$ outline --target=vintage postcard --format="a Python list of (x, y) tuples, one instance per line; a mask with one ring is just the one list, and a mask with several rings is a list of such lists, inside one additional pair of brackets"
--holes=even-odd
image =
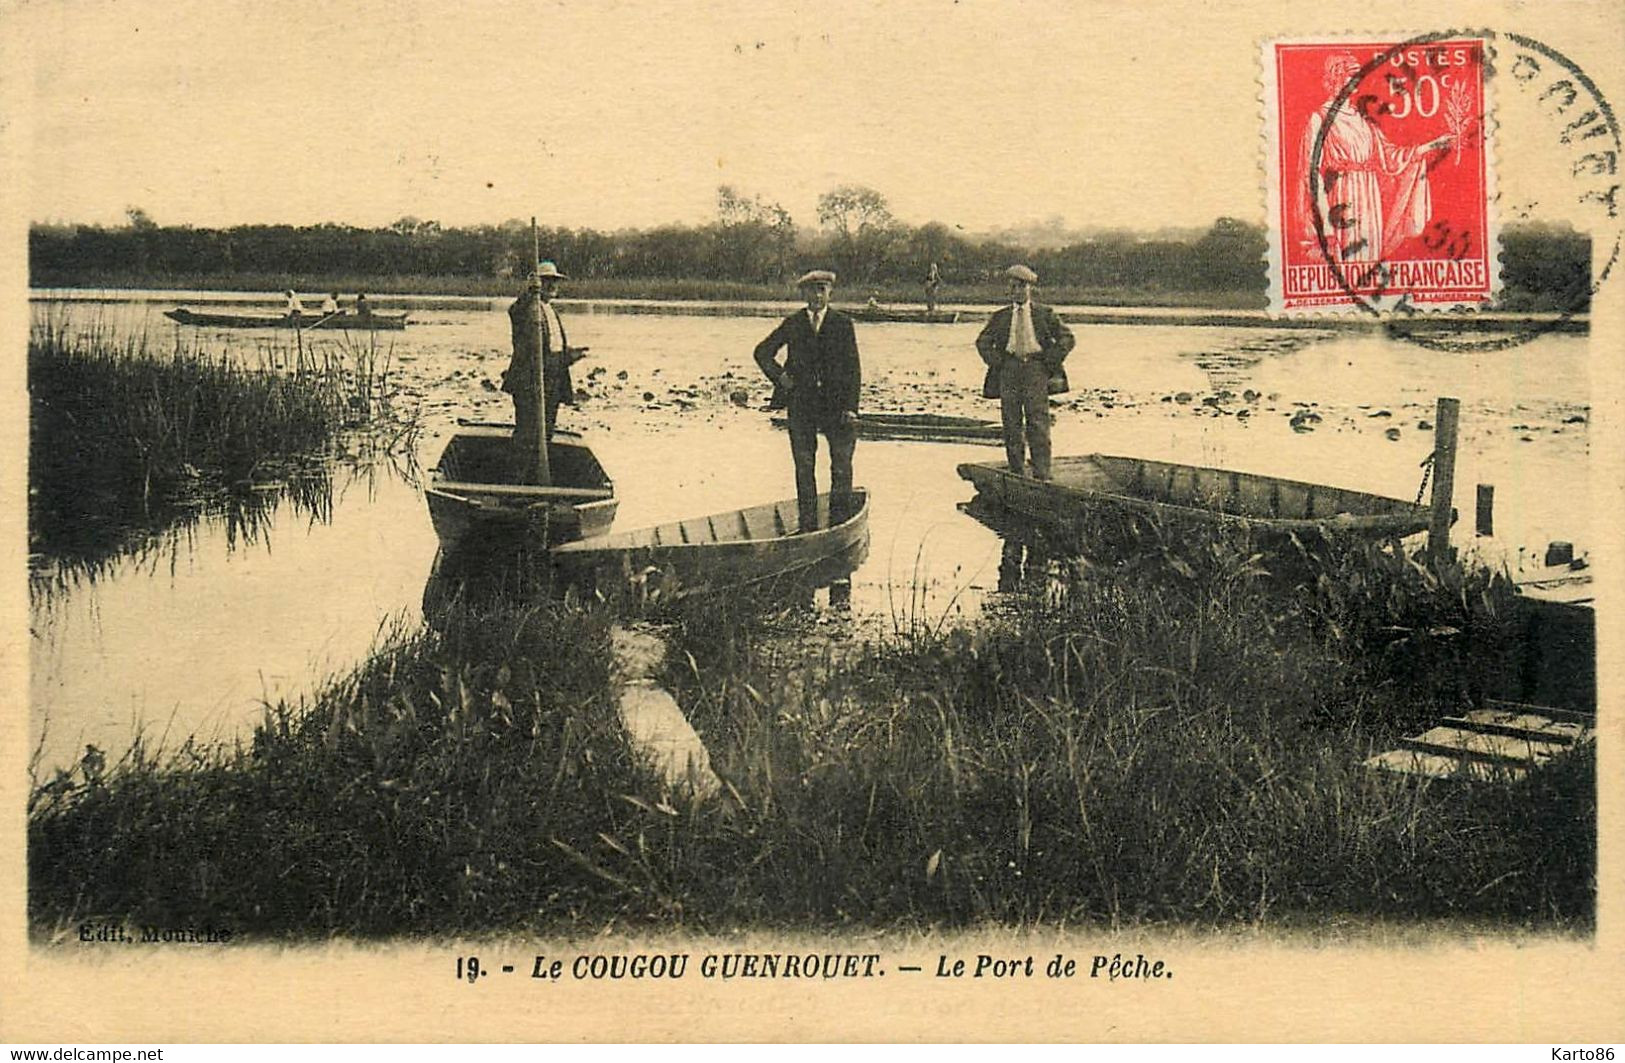
[(948, 3), (704, 4), (40, 0), (6, 4), (0, 26), (9, 416), (6, 821), (0, 1036), (9, 1043), (672, 1041), (1527, 1042), (1570, 1053), (1622, 1039), (1619, 656), (1622, 292), (1618, 174), (1625, 16), (1617, 4)]

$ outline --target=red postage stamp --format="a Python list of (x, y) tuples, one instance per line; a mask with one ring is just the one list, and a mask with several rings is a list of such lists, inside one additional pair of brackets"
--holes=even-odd
[(1338, 312), (1360, 308), (1382, 312), (1484, 305), (1499, 289), (1497, 234), (1492, 213), (1494, 190), (1486, 91), (1486, 40), (1470, 36), (1431, 37), (1408, 40), (1270, 41), (1264, 51), (1271, 310), (1280, 313)]

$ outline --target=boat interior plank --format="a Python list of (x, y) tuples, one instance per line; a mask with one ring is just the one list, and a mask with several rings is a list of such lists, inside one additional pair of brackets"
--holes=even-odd
[(1237, 512), (1241, 515), (1257, 518), (1269, 518), (1277, 515), (1275, 507), (1276, 498), (1272, 483), (1268, 480), (1256, 477), (1247, 477), (1240, 480)]
[(1116, 493), (1119, 489), (1117, 482), (1107, 470), (1095, 458), (1087, 457), (1072, 461), (1058, 463), (1054, 470), (1056, 481), (1087, 491)]
[(1198, 505), (1196, 469), (1174, 467), (1170, 473), (1168, 495), (1164, 500), (1173, 504), (1189, 506)]
[(1194, 470), (1192, 499), (1194, 504), (1206, 509), (1223, 510), (1228, 508), (1226, 504), (1229, 496), (1229, 476), (1217, 470), (1207, 469)]
[(1334, 488), (1322, 487), (1315, 492), (1311, 515), (1316, 518), (1332, 517), (1342, 513), (1351, 512), (1347, 494)]
[(770, 539), (775, 537), (772, 507), (756, 506), (743, 511), (742, 515), (748, 538), (754, 540)]
[(1277, 491), (1279, 506), (1277, 516), (1283, 519), (1305, 519), (1308, 515), (1308, 492), (1298, 484), (1277, 483)]

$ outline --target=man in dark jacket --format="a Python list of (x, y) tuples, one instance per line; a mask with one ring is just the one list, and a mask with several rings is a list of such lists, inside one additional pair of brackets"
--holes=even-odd
[[(852, 468), (861, 382), (860, 360), (853, 322), (846, 314), (829, 308), (830, 293), (836, 278), (834, 273), (817, 269), (802, 276), (798, 283), (807, 306), (789, 315), (754, 350), (754, 359), (774, 385), (771, 408), (787, 408), (801, 530), (811, 530), (817, 526), (817, 490), (815, 472), (818, 433), (823, 432), (830, 451), (830, 489), (833, 495), (851, 491), (853, 482)], [(789, 348), (783, 365), (777, 361), (778, 351)]]
[[(574, 405), (574, 391), (568, 365), (581, 358), (585, 349), (570, 349), (562, 322), (551, 303), (557, 292), (559, 281), (567, 278), (552, 261), (541, 261), (525, 292), (514, 301), (509, 310), (512, 332), (512, 361), (503, 376), (502, 390), (511, 394), (515, 405), (515, 442), (522, 457), (536, 452), (536, 405), (538, 398), (538, 337), (542, 345), (540, 357), (545, 357), (547, 395), (545, 409), (546, 431), (550, 439), (555, 426), (558, 406), (562, 403)], [(540, 338), (537, 323), (538, 295), (541, 314)]]
[(1051, 450), (1048, 394), (1065, 392), (1069, 388), (1062, 362), (1073, 348), (1076, 339), (1051, 308), (1032, 301), (1031, 294), (1038, 276), (1023, 264), (1008, 268), (1011, 302), (995, 312), (977, 338), (976, 347), (987, 368), (983, 391), (984, 397), (1000, 399), (1004, 438), (1010, 472), (1026, 476), (1026, 453), (1030, 445), (1032, 477), (1047, 481), (1051, 474)]

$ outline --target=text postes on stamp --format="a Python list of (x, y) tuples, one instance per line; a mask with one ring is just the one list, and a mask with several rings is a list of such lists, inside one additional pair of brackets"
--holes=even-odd
[(1294, 314), (1356, 310), (1433, 309), (1487, 304), (1500, 287), (1492, 201), (1494, 187), (1485, 86), (1487, 47), (1483, 37), (1461, 36), (1414, 42), (1368, 40), (1270, 42), (1264, 51), (1272, 312)]

